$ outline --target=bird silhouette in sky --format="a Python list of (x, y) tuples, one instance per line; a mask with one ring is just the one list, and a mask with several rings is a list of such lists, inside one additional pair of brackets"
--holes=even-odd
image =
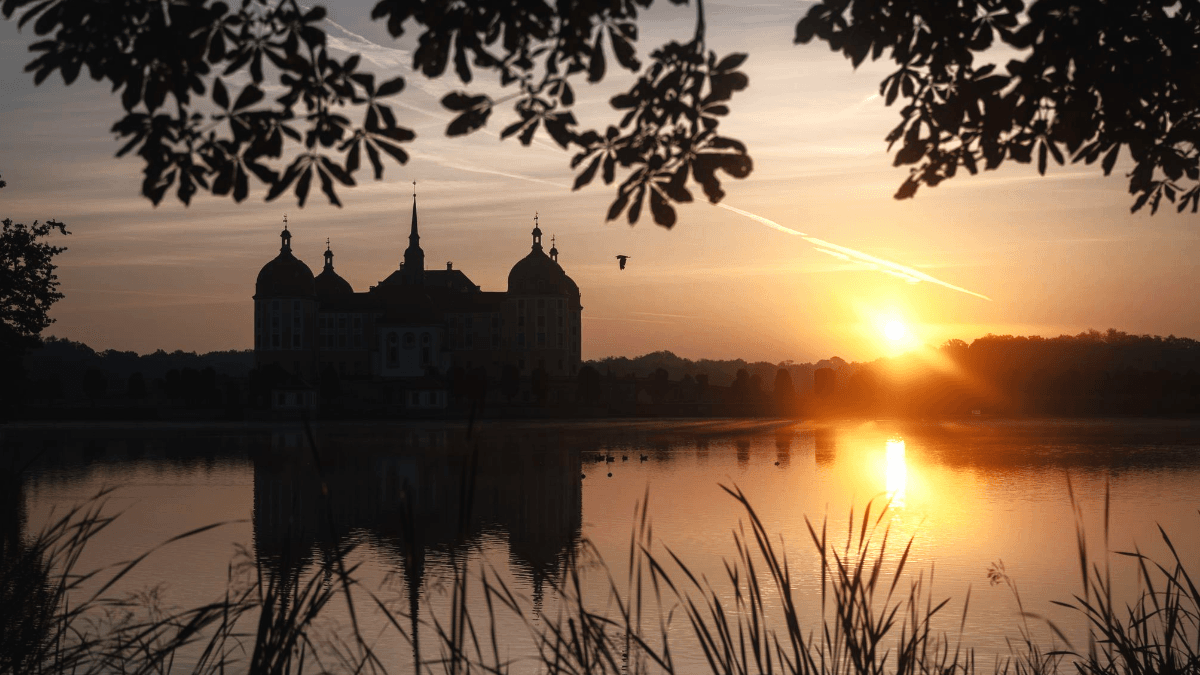
[(616, 257), (619, 261), (619, 268), (623, 270), (625, 268), (627, 260), (632, 256), (624, 255), (617, 255)]

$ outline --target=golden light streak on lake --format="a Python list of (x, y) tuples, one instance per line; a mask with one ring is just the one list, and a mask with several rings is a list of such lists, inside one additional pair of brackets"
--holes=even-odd
[(886, 489), (891, 507), (896, 508), (904, 508), (905, 504), (907, 481), (907, 471), (905, 441), (897, 438), (893, 438), (886, 441)]

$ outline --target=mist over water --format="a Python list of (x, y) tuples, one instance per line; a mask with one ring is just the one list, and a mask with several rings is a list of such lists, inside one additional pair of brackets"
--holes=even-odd
[[(720, 486), (739, 487), (787, 554), (803, 608), (818, 620), (820, 608), (819, 560), (808, 525), (841, 548), (851, 527), (856, 538), (866, 507), (879, 522), (877, 540), (887, 531), (885, 567), (894, 566), (910, 541), (905, 578), (932, 577), (934, 601), (950, 597), (941, 628), (955, 633), (969, 587), (971, 596), (963, 643), (979, 649), (981, 665), (1006, 652), (1005, 639), (1017, 637), (1017, 604), (1008, 587), (988, 585), (987, 568), (1002, 560), (1027, 609), (1053, 620), (1073, 642), (1084, 639), (1082, 617), (1049, 601), (1067, 600), (1082, 588), (1069, 479), (1095, 561), (1105, 561), (1105, 489), (1111, 496), (1107, 550), (1167, 555), (1155, 524), (1170, 532), (1183, 560), (1199, 560), (1200, 424), (1186, 421), (967, 421), (940, 423), (849, 422), (819, 426), (768, 421), (484, 424), (471, 433), (456, 425), (323, 424), (315, 428), (316, 457), (299, 426), (19, 429), (8, 432), (4, 445), (37, 459), (19, 487), (24, 498), (8, 522), (29, 535), (66, 507), (113, 486), (108, 509), (123, 515), (88, 547), (81, 570), (131, 558), (184, 531), (214, 522), (229, 524), (159, 550), (122, 583), (123, 592), (161, 585), (165, 603), (192, 607), (221, 596), (239, 544), (281, 578), (302, 576), (338, 545), (356, 544), (347, 562), (361, 565), (355, 576), (389, 608), (407, 613), (416, 600), (423, 658), (436, 658), (438, 646), (431, 620), (447, 621), (452, 560), (462, 555), (506, 584), (521, 601), (522, 617), (501, 618), (497, 638), (518, 662), (531, 656), (526, 623), (553, 621), (562, 608), (556, 588), (569, 559), (585, 566), (586, 593), (602, 606), (609, 581), (624, 589), (634, 514), (646, 495), (655, 555), (669, 550), (719, 589), (726, 585), (724, 561), (735, 556), (733, 533), (746, 523), (746, 513)], [(411, 647), (387, 628), (378, 612), (365, 611), (364, 624), (401, 673), (411, 668)], [(682, 617), (676, 616), (670, 632), (679, 665), (705, 666)], [(1140, 592), (1132, 564), (1110, 555), (1118, 595)], [(321, 625), (327, 645), (347, 622), (344, 604), (332, 603)], [(1034, 620), (1033, 633), (1049, 647), (1050, 631)], [(464, 515), (463, 480), (473, 485)], [(485, 618), (482, 594), (475, 594), (475, 606)]]

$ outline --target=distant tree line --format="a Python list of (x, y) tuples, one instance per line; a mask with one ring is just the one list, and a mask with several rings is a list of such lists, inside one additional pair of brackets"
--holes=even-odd
[[(485, 371), (454, 369), (443, 377), (452, 404), (463, 410), (487, 400), (490, 406), (556, 406), (563, 415), (575, 406), (618, 415), (628, 414), (937, 417), (973, 414), (1088, 416), (1124, 415), (1177, 416), (1200, 414), (1200, 342), (1187, 338), (1130, 335), (1113, 329), (1052, 338), (988, 335), (971, 343), (953, 339), (943, 345), (866, 363), (850, 363), (838, 357), (806, 364), (687, 359), (664, 350), (633, 358), (613, 357), (586, 362), (572, 381), (552, 380), (543, 373), (533, 373), (526, 393), (516, 367), (507, 368), (492, 382)], [(25, 402), (50, 409), (64, 403), (83, 408), (100, 406), (210, 408), (264, 407), (273, 388), (295, 384), (295, 377), (279, 367), (254, 369), (253, 351), (137, 353), (93, 350), (81, 343), (51, 337), (25, 357), (26, 386), (21, 387)], [(329, 368), (317, 382), (305, 384), (320, 388), (322, 406), (351, 417), (367, 399), (358, 394), (349, 396), (336, 372)]]
[(131, 351), (104, 350), (98, 352), (80, 342), (50, 337), (24, 357), (24, 384), (29, 404), (51, 404), (56, 401), (95, 402), (108, 399), (119, 399), (131, 405), (166, 401), (194, 407), (237, 405), (239, 401), (230, 400), (229, 381), (246, 379), (254, 365), (252, 351), (220, 351), (201, 354), (177, 350), (170, 353), (160, 350), (143, 356)]
[(625, 377), (632, 374), (637, 377), (650, 377), (659, 369), (666, 370), (669, 380), (681, 380), (689, 376), (706, 375), (710, 384), (723, 387), (732, 385), (739, 378), (739, 371), (745, 371), (747, 377), (757, 377), (766, 389), (770, 389), (780, 370), (785, 370), (799, 393), (811, 392), (814, 372), (820, 368), (829, 368), (847, 375), (855, 366), (836, 356), (813, 363), (798, 364), (788, 360), (777, 364), (763, 361), (751, 362), (742, 359), (720, 360), (703, 359), (693, 360), (678, 356), (669, 351), (657, 351), (637, 357), (608, 357), (586, 363), (602, 374), (611, 373), (617, 377)]
[(1132, 335), (1112, 329), (1051, 338), (989, 335), (969, 343), (953, 339), (938, 349), (857, 365), (829, 404), (836, 409), (871, 415), (902, 416), (935, 416), (979, 412), (1009, 415), (1102, 416), (1113, 415), (1175, 416), (1200, 414), (1200, 342), (1187, 338)]
[[(588, 362), (589, 380), (604, 376), (637, 380), (654, 401), (654, 391), (685, 390), (700, 378), (723, 393), (708, 397), (725, 404), (724, 409), (754, 414), (932, 417), (980, 414), (1086, 416), (1122, 415), (1175, 416), (1200, 414), (1200, 342), (1189, 338), (1134, 335), (1112, 329), (1056, 337), (989, 335), (972, 341), (951, 340), (940, 347), (864, 363), (849, 363), (837, 357), (815, 363), (750, 363), (743, 360), (689, 360), (664, 350), (632, 358), (614, 357)], [(825, 369), (831, 385), (827, 392), (814, 391), (817, 370)]]

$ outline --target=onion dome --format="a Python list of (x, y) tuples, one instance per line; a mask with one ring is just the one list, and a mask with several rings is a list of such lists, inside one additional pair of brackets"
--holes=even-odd
[[(542, 231), (535, 226), (533, 233), (533, 243), (530, 253), (515, 264), (510, 271), (508, 279), (508, 292), (520, 294), (552, 294), (576, 297), (580, 294), (578, 287), (557, 262), (543, 252), (540, 240)], [(557, 249), (553, 248), (553, 253), (557, 258)]]
[(290, 245), (291, 236), (286, 227), (280, 234), (282, 243), (279, 255), (265, 265), (260, 271), (256, 281), (255, 298), (307, 298), (315, 296), (315, 282), (313, 274), (309, 267), (293, 255)]
[(333, 262), (334, 255), (329, 247), (329, 242), (327, 238), (327, 249), (324, 253), (325, 263), (323, 270), (315, 279), (315, 290), (319, 300), (326, 301), (354, 294), (352, 286), (343, 278), (334, 271)]

